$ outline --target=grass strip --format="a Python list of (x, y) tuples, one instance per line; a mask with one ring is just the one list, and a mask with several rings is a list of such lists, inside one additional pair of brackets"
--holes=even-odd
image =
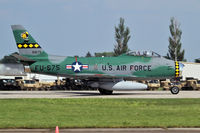
[(122, 127), (159, 127), (163, 128), (174, 127), (200, 127), (200, 99), (102, 99), (98, 98), (96, 99), (4, 99), (0, 100), (0, 128), (53, 128), (58, 125), (61, 128), (85, 128), (108, 127), (108, 128), (115, 127), (119, 128)]

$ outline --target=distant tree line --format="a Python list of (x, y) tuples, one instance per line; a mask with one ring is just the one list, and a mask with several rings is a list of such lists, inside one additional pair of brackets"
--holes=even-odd
[(195, 58), (195, 63), (200, 63), (200, 58), (196, 59)]
[[(180, 24), (173, 16), (170, 20), (169, 30), (171, 35), (168, 40), (169, 41), (168, 52), (166, 56), (164, 56), (165, 58), (173, 60), (182, 61), (186, 61), (185, 57), (184, 59), (185, 50), (183, 49), (182, 51), (181, 47), (182, 48), (181, 38), (182, 32), (180, 28)], [(120, 18), (120, 21), (118, 25), (119, 26), (115, 26), (115, 35), (116, 45), (115, 43), (113, 52), (109, 52), (95, 53), (94, 57), (107, 56), (117, 56), (126, 53), (131, 50), (128, 47), (128, 42), (130, 39), (131, 38), (130, 31), (129, 27), (126, 27), (124, 23), (125, 23), (125, 20), (122, 18)], [(86, 56), (86, 57), (90, 57), (92, 56), (90, 52), (88, 52)]]
[[(128, 41), (129, 41), (131, 37), (130, 35), (130, 31), (129, 27), (126, 27), (124, 23), (125, 23), (125, 20), (122, 18), (120, 18), (120, 22), (119, 22), (118, 26), (115, 26), (115, 35), (116, 45), (115, 43), (113, 52), (109, 52), (95, 53), (94, 57), (111, 56), (117, 56), (128, 52), (129, 50), (128, 45)], [(90, 57), (92, 56), (90, 52), (89, 51), (86, 55), (86, 57)]]
[(184, 57), (185, 51), (186, 50), (181, 50), (182, 45), (181, 40), (182, 31), (181, 31), (180, 27), (180, 23), (178, 23), (176, 19), (173, 16), (170, 21), (171, 23), (169, 27), (171, 36), (170, 36), (168, 40), (169, 40), (168, 52), (166, 58), (169, 59), (177, 61), (185, 61)]
[(127, 53), (129, 50), (128, 45), (128, 41), (129, 41), (131, 37), (130, 35), (130, 31), (129, 27), (125, 27), (124, 20), (123, 18), (120, 18), (120, 22), (117, 27), (115, 25), (115, 39), (117, 43), (114, 46), (114, 56), (116, 56), (120, 55), (124, 53)]

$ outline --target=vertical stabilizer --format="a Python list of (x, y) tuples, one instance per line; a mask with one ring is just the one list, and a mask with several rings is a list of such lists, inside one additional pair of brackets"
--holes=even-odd
[(23, 56), (29, 56), (27, 57), (35, 56), (33, 57), (38, 56), (46, 55), (46, 54), (39, 44), (38, 44), (28, 31), (21, 25), (11, 25), (12, 30), (14, 35), (17, 47), (19, 51), (19, 54)]

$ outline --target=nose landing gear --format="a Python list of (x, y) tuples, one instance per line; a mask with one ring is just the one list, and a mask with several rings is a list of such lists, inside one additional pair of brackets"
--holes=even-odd
[(180, 89), (178, 88), (180, 87), (174, 86), (170, 88), (171, 93), (174, 94), (178, 94)]

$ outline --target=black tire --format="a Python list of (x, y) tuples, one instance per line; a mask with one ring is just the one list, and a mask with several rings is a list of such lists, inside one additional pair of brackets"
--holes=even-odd
[(113, 91), (111, 90), (107, 90), (99, 88), (100, 89), (98, 89), (101, 95), (112, 95)]
[(170, 89), (170, 90), (172, 94), (178, 94), (179, 92), (179, 87), (175, 86)]

